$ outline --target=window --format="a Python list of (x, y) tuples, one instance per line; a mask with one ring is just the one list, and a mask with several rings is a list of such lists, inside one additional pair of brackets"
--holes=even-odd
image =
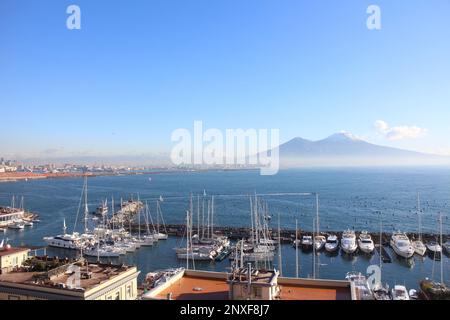
[(8, 296), (8, 300), (20, 300), (20, 296), (10, 295)]
[(127, 298), (133, 297), (132, 296), (132, 294), (131, 285), (128, 285), (126, 290)]
[(116, 292), (114, 300), (120, 300), (120, 291), (119, 291), (117, 292)]

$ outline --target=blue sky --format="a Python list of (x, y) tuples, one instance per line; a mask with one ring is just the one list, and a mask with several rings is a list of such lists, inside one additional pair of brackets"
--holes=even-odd
[[(192, 128), (194, 120), (203, 120), (205, 128), (279, 128), (282, 142), (298, 135), (310, 139), (320, 139), (340, 130), (349, 131), (372, 142), (415, 150), (450, 154), (450, 40), (450, 2), (446, 0), (388, 1), (210, 0), (50, 1), (1, 0), (0, 5), (0, 115), (0, 154), (15, 156), (148, 153), (169, 150), (171, 132), (178, 128)], [(367, 8), (371, 3), (381, 7), (382, 30), (366, 29)], [(66, 9), (71, 3), (81, 7), (81, 30), (68, 30)], [(420, 134), (394, 140), (387, 139), (389, 130), (407, 130), (418, 126)], [(377, 134), (373, 124), (382, 119), (390, 127)]]

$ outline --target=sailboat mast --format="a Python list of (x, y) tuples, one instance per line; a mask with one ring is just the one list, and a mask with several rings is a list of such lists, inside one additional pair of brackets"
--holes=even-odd
[(88, 229), (87, 229), (88, 211), (88, 203), (87, 194), (88, 190), (87, 179), (87, 175), (85, 175), (85, 187), (84, 196), (85, 208), (84, 212), (85, 216), (84, 218), (85, 222), (85, 233), (87, 233)]
[(253, 207), (252, 198), (250, 195), (249, 199), (250, 201), (250, 205), (251, 221), (251, 241), (253, 245), (254, 243), (254, 231), (253, 214)]
[(318, 236), (319, 234), (319, 205), (319, 195), (320, 194), (316, 193), (316, 225), (317, 223), (316, 232)]
[(282, 259), (281, 244), (280, 223), (280, 214), (278, 211), (278, 261), (280, 276), (282, 276)]
[(317, 278), (316, 277), (316, 260), (315, 262), (316, 255), (315, 244), (314, 240), (315, 236), (315, 226), (316, 222), (314, 218), (313, 221), (313, 279)]
[(186, 270), (190, 269), (189, 268), (189, 233), (189, 211), (187, 211), (186, 214)]
[(417, 211), (419, 223), (419, 241), (422, 241), (421, 222), (421, 216), (420, 199), (420, 195), (418, 191), (417, 196)]
[(197, 233), (200, 239), (200, 202), (199, 195), (197, 195)]
[(213, 238), (214, 232), (214, 195), (212, 196), (211, 205), (211, 238)]
[(299, 276), (299, 271), (298, 254), (298, 222), (296, 218), (295, 240), (295, 250), (296, 256), (296, 278), (300, 277)]
[(440, 213), (439, 222), (440, 220), (440, 240), (441, 252), (441, 256), (440, 260), (441, 260), (440, 266), (441, 278), (441, 284), (444, 285), (443, 272), (443, 263), (444, 259), (442, 255), (443, 245), (443, 239), (442, 222), (442, 213)]

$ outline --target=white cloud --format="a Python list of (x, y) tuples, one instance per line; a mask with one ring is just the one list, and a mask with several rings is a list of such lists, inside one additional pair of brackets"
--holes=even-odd
[(414, 126), (402, 126), (390, 127), (384, 120), (378, 120), (374, 122), (374, 126), (377, 132), (389, 140), (415, 139), (420, 137), (427, 133), (427, 129)]

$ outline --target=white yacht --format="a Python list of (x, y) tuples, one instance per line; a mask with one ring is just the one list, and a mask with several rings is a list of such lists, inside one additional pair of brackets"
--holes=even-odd
[(335, 252), (338, 250), (339, 246), (339, 244), (338, 239), (336, 235), (329, 235), (326, 242), (325, 246), (325, 250), (328, 252)]
[(316, 251), (319, 251), (323, 249), (325, 245), (326, 241), (326, 240), (325, 236), (319, 235), (318, 235), (314, 237), (314, 247)]
[(46, 242), (48, 246), (62, 248), (75, 250), (79, 250), (83, 248), (82, 240), (79, 234), (75, 232), (71, 234), (56, 235), (58, 236), (50, 237), (45, 237), (43, 238)]
[(410, 300), (408, 292), (405, 286), (401, 285), (395, 285), (393, 289), (392, 290), (392, 299), (395, 300)]
[(365, 253), (372, 253), (374, 250), (374, 243), (370, 235), (367, 231), (362, 231), (358, 239), (358, 245), (360, 250)]
[(400, 257), (408, 258), (412, 257), (415, 251), (411, 244), (411, 243), (409, 239), (406, 234), (399, 231), (393, 233), (391, 237), (390, 244), (393, 249), (397, 255), (402, 256)]
[(345, 231), (344, 231), (342, 235), (341, 243), (341, 247), (344, 252), (348, 254), (356, 253), (357, 247), (355, 232), (349, 229)]
[(120, 256), (120, 252), (116, 248), (108, 246), (105, 246), (99, 247), (94, 246), (82, 252), (85, 256), (100, 257), (117, 258)]

